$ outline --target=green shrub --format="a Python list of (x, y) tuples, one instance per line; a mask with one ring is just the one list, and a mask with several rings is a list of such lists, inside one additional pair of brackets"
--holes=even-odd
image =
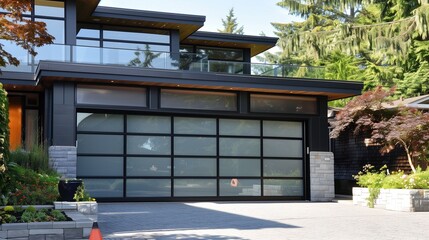
[(28, 151), (24, 149), (20, 148), (10, 153), (10, 162), (14, 162), (23, 167), (28, 168), (40, 173), (49, 173), (53, 171), (49, 165), (49, 157), (47, 153), (43, 144), (37, 144), (30, 146)]
[(92, 198), (86, 190), (83, 181), (82, 184), (79, 186), (78, 187), (74, 195), (73, 199), (78, 202), (81, 201), (95, 201), (95, 198)]
[(66, 221), (66, 217), (65, 216), (61, 211), (57, 210), (52, 210), (51, 213), (52, 217), (57, 221)]
[(10, 177), (9, 182), (9, 193), (7, 197), (8, 204), (13, 205), (31, 205), (52, 204), (52, 202), (58, 199), (58, 182), (59, 178), (57, 174), (44, 174), (38, 173), (30, 169), (27, 169), (16, 165), (9, 168), (8, 174)]
[(6, 212), (14, 212), (15, 210), (13, 206), (5, 206), (3, 210)]

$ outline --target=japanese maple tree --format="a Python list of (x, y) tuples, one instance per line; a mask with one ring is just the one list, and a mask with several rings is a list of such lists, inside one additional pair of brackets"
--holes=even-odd
[(413, 172), (417, 172), (414, 163), (420, 158), (425, 158), (429, 148), (429, 112), (424, 112), (417, 109), (409, 108), (403, 106), (392, 108), (389, 98), (394, 93), (394, 89), (386, 90), (379, 87), (374, 90), (366, 92), (349, 102), (336, 116), (335, 120), (331, 125), (333, 129), (330, 134), (332, 138), (337, 138), (341, 133), (347, 129), (353, 129), (355, 136), (360, 132), (367, 132), (371, 133), (371, 140), (384, 146), (379, 151), (383, 153), (388, 153), (397, 146), (403, 147), (407, 155), (408, 162)]
[[(31, 11), (31, 0), (0, 0), (0, 8), (2, 8), (8, 12), (7, 14), (0, 14), (0, 39), (14, 42), (19, 46), (27, 50), (31, 54), (34, 56), (38, 53), (34, 49), (35, 47), (39, 47), (53, 42), (54, 37), (47, 32), (46, 23), (34, 21), (34, 22), (27, 18), (23, 18), (22, 13), (25, 12)], [(20, 62), (17, 58), (13, 56), (13, 53), (9, 52), (4, 49), (4, 45), (0, 43), (0, 66), (13, 65), (17, 66)]]

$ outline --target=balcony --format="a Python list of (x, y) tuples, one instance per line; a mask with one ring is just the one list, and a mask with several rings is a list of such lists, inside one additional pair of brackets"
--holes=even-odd
[(128, 49), (106, 48), (52, 44), (37, 49), (38, 55), (34, 57), (23, 50), (17, 51), (13, 51), (21, 63), (18, 67), (12, 66), (8, 66), (0, 69), (6, 72), (35, 72), (40, 61), (50, 61), (85, 64), (124, 66), (135, 68), (144, 68), (191, 71), (198, 72), (214, 72), (224, 74), (234, 74), (276, 77), (290, 77), (324, 79), (324, 68), (320, 67), (303, 67), (295, 65), (286, 65), (236, 62), (208, 60), (207, 55), (188, 53), (182, 53), (160, 52), (139, 49), (135, 50)]

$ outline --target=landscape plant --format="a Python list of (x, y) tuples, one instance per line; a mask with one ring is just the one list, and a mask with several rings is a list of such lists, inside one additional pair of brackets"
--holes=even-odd
[(64, 221), (68, 220), (66, 216), (61, 211), (52, 209), (42, 209), (38, 210), (33, 206), (28, 206), (26, 209), (18, 207), (15, 208), (11, 206), (7, 206), (0, 210), (0, 224), (11, 223), (24, 223), (35, 222)]
[(388, 153), (396, 147), (401, 147), (405, 151), (409, 165), (413, 173), (417, 173), (415, 164), (421, 161), (426, 161), (427, 154), (429, 149), (429, 112), (427, 112), (403, 106), (392, 106), (389, 99), (396, 89), (384, 90), (381, 86), (372, 91), (368, 91), (350, 101), (344, 108), (339, 111), (331, 125), (333, 127), (330, 136), (335, 139), (343, 132), (347, 130), (352, 130), (355, 135), (362, 133), (368, 133), (371, 141), (380, 145), (380, 152), (384, 154)]

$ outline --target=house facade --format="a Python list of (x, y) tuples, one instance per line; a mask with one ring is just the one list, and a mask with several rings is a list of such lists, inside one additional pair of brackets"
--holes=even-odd
[(19, 67), (9, 66), (1, 69), (0, 80), (9, 94), (10, 108), (11, 148), (28, 147), (42, 140), (49, 148), (51, 165), (63, 176), (82, 178), (90, 194), (99, 200), (116, 201), (246, 200), (302, 200), (327, 201), (334, 197), (333, 159), (329, 149), (327, 113), (327, 101), (359, 95), (363, 85), (357, 82), (288, 77), (288, 72), (298, 70), (293, 66), (252, 64), (250, 58), (275, 46), (277, 38), (197, 31), (204, 25), (205, 16), (100, 7), (97, 0), (71, 0), (59, 1), (35, 0), (33, 10), (24, 16), (34, 20), (46, 22), (49, 33), (55, 37), (54, 44), (38, 48), (38, 54), (35, 58), (8, 42), (1, 42), (22, 61)]

